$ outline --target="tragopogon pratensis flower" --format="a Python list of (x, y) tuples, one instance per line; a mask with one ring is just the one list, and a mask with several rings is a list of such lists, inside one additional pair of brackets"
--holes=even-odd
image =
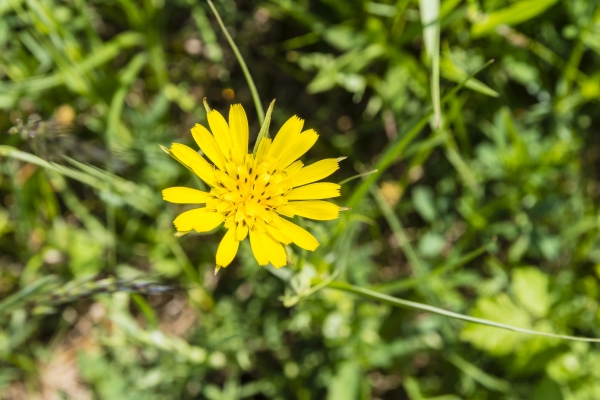
[(317, 239), (304, 229), (284, 217), (292, 218), (296, 215), (315, 220), (332, 220), (337, 218), (342, 208), (330, 202), (321, 200), (340, 196), (340, 185), (326, 182), (314, 183), (330, 175), (338, 169), (340, 159), (330, 158), (306, 166), (298, 159), (312, 147), (319, 136), (313, 129), (302, 131), (304, 121), (296, 116), (289, 119), (281, 128), (273, 140), (269, 138), (261, 139), (255, 155), (248, 152), (249, 132), (248, 121), (243, 107), (239, 104), (231, 105), (229, 116), (229, 125), (217, 110), (208, 111), (208, 122), (212, 133), (198, 123), (191, 130), (194, 139), (204, 154), (214, 165), (210, 164), (204, 157), (190, 147), (177, 143), (172, 144), (170, 149), (162, 148), (170, 155), (193, 172), (210, 187), (210, 192), (183, 187), (174, 187), (163, 190), (163, 199), (169, 202), (183, 204), (204, 204), (205, 206), (184, 212), (173, 221), (179, 236), (192, 231), (207, 232), (223, 223), (227, 231), (221, 241), (216, 254), (216, 271), (232, 262), (242, 241), (248, 236), (254, 256), (260, 265), (271, 264), (277, 268), (284, 267), (288, 259), (285, 246), (293, 243), (306, 250), (314, 251), (319, 245)]

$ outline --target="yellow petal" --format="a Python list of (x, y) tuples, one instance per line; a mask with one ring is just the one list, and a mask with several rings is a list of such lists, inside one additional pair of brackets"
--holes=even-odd
[(300, 135), (305, 121), (296, 116), (293, 116), (285, 122), (278, 132), (273, 141), (268, 156), (276, 161), (278, 159), (295, 143)]
[(231, 156), (231, 152), (233, 145), (229, 127), (224, 117), (217, 111), (213, 109), (207, 115), (208, 122), (212, 133), (222, 153), (227, 160), (229, 160)]
[(299, 159), (291, 164), (286, 168), (285, 167), (285, 172), (289, 175), (293, 174), (301, 170), (301, 168), (305, 165)]
[(316, 220), (332, 220), (338, 218), (340, 209), (341, 208), (332, 203), (323, 201), (315, 200), (317, 201), (305, 201), (289, 202), (287, 205), (294, 209), (296, 215)]
[(238, 166), (244, 163), (246, 154), (248, 153), (249, 130), (247, 116), (241, 104), (235, 104), (230, 106), (229, 119), (230, 132), (233, 145), (233, 154)]
[(215, 181), (215, 186), (227, 188), (230, 192), (236, 192), (237, 190), (237, 182), (233, 179), (227, 174), (221, 171), (216, 170), (218, 171), (214, 171)]
[(330, 175), (338, 169), (339, 169), (339, 163), (337, 159), (331, 158), (333, 159), (325, 159), (305, 167), (289, 177), (293, 180), (294, 187), (303, 185), (321, 180)]
[(318, 138), (318, 134), (313, 130), (308, 130), (299, 135), (298, 138), (292, 144), (286, 152), (280, 158), (277, 163), (280, 170), (285, 168), (304, 154), (313, 146)]
[(271, 225), (267, 225), (267, 233), (273, 237), (274, 239), (287, 245), (293, 242), (292, 238), (287, 235), (281, 230)]
[(324, 182), (319, 182), (296, 188), (290, 191), (286, 196), (288, 200), (314, 200), (331, 198), (340, 196), (340, 185), (334, 183)]
[(216, 257), (216, 262), (217, 268), (226, 267), (232, 262), (234, 258), (237, 253), (239, 246), (239, 241), (235, 240), (235, 235), (234, 230), (230, 229), (226, 233), (221, 241), (217, 250)]
[(163, 200), (173, 203), (182, 204), (204, 204), (208, 200), (212, 198), (212, 195), (209, 193), (201, 191), (196, 189), (183, 187), (173, 187), (162, 190)]
[(245, 224), (238, 224), (236, 228), (236, 236), (235, 240), (240, 241), (244, 240), (248, 234), (248, 232), (249, 230), (247, 225)]
[(277, 229), (285, 235), (291, 238), (292, 242), (302, 248), (307, 250), (314, 251), (319, 245), (318, 241), (314, 236), (304, 229), (297, 225), (283, 218), (279, 218), (277, 222)]
[(250, 238), (250, 242), (253, 253), (259, 265), (264, 266), (268, 264), (269, 260), (269, 255), (267, 251), (267, 246), (265, 243), (267, 237), (266, 233), (255, 230), (250, 230), (249, 234)]
[(225, 218), (223, 214), (216, 212), (207, 211), (205, 208), (200, 208), (196, 209), (190, 210), (181, 214), (174, 220), (174, 224), (177, 230), (181, 232), (189, 231), (193, 229), (197, 232), (207, 232), (217, 227), (223, 222)]
[(178, 143), (173, 143), (170, 149), (171, 154), (181, 163), (190, 169), (206, 183), (211, 186), (215, 186), (214, 177), (214, 168), (198, 153), (189, 147)]
[(282, 215), (289, 216), (287, 217), (293, 218), (295, 215), (295, 209), (292, 207), (286, 204), (287, 205), (283, 205), (276, 208), (276, 212)]
[(199, 147), (206, 155), (220, 170), (225, 170), (226, 160), (213, 135), (203, 126), (197, 123), (191, 130), (192, 135), (195, 141)]
[(270, 236), (266, 234), (266, 238), (265, 242), (267, 246), (267, 250), (269, 255), (269, 260), (275, 268), (280, 268), (286, 265), (287, 261), (287, 255), (284, 246), (279, 242), (275, 240)]

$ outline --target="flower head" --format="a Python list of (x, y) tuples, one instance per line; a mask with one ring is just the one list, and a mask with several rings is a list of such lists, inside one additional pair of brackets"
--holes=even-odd
[(190, 130), (199, 147), (212, 164), (196, 151), (182, 144), (174, 143), (170, 149), (163, 148), (166, 152), (193, 172), (210, 187), (210, 192), (183, 187), (174, 187), (163, 190), (163, 200), (181, 204), (204, 204), (204, 206), (184, 212), (173, 221), (180, 235), (193, 231), (200, 232), (210, 231), (223, 223), (227, 230), (217, 250), (216, 259), (217, 270), (230, 264), (238, 251), (240, 242), (249, 236), (253, 254), (260, 265), (271, 264), (278, 268), (286, 265), (287, 257), (285, 246), (293, 243), (304, 249), (313, 251), (320, 245), (313, 235), (284, 217), (292, 218), (296, 215), (315, 220), (332, 220), (337, 218), (341, 208), (330, 202), (322, 200), (340, 196), (338, 184), (323, 182), (315, 183), (331, 174), (339, 168), (339, 159), (325, 159), (307, 166), (298, 159), (312, 147), (319, 136), (313, 129), (302, 131), (304, 121), (296, 116), (289, 119), (281, 128), (273, 140), (266, 138), (262, 139), (255, 154), (248, 153), (249, 131), (247, 118), (243, 106), (236, 104), (231, 106), (229, 114), (229, 125), (217, 110), (208, 111), (208, 121), (212, 134), (204, 126), (197, 124)]

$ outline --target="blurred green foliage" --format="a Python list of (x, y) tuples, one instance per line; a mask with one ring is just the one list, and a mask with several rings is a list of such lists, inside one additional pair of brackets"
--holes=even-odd
[[(206, 121), (202, 98), (223, 112), (231, 102), (241, 102), (248, 112), (253, 136), (260, 128), (242, 72), (206, 3), (192, 0), (12, 0), (0, 2), (0, 394), (2, 399), (267, 399), (502, 399), (575, 400), (600, 398), (600, 352), (596, 345), (526, 335), (392, 307), (317, 285), (331, 278), (437, 307), (538, 331), (600, 337), (598, 308), (600, 171), (597, 109), (600, 95), (600, 11), (597, 0), (391, 0), (346, 2), (339, 0), (214, 1), (255, 80), (264, 106), (277, 97), (270, 134), (294, 113), (322, 135), (304, 161), (348, 156), (334, 179), (340, 180), (378, 168), (377, 172), (344, 185), (340, 203), (354, 207), (339, 220), (326, 223), (302, 222), (322, 243), (314, 254), (291, 249), (296, 265), (277, 270), (257, 266), (246, 242), (233, 265), (214, 275), (214, 256), (221, 234), (173, 236), (172, 220), (183, 208), (161, 202), (161, 188), (202, 184), (162, 152), (158, 144), (192, 143), (189, 127)], [(492, 58), (496, 61), (454, 94), (452, 89)], [(427, 114), (438, 101), (437, 120)], [(441, 77), (437, 94), (435, 75), (438, 64)]]

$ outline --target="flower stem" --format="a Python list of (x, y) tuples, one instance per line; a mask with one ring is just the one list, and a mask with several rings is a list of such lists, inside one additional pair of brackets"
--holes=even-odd
[(585, 342), (593, 342), (600, 343), (600, 339), (596, 338), (579, 337), (532, 330), (483, 319), (460, 314), (424, 304), (398, 298), (386, 295), (378, 292), (337, 281), (334, 281), (327, 284), (328, 288), (347, 292), (359, 295), (368, 299), (375, 300), (397, 307), (415, 309), (465, 321), (512, 331), (528, 334), (566, 340)]
[(211, 0), (207, 0), (207, 1), (217, 20), (221, 29), (228, 41), (241, 67), (248, 84), (254, 102), (260, 125), (262, 126), (264, 119), (264, 110), (257, 90), (255, 84), (244, 60), (238, 48), (226, 28), (219, 14)]

